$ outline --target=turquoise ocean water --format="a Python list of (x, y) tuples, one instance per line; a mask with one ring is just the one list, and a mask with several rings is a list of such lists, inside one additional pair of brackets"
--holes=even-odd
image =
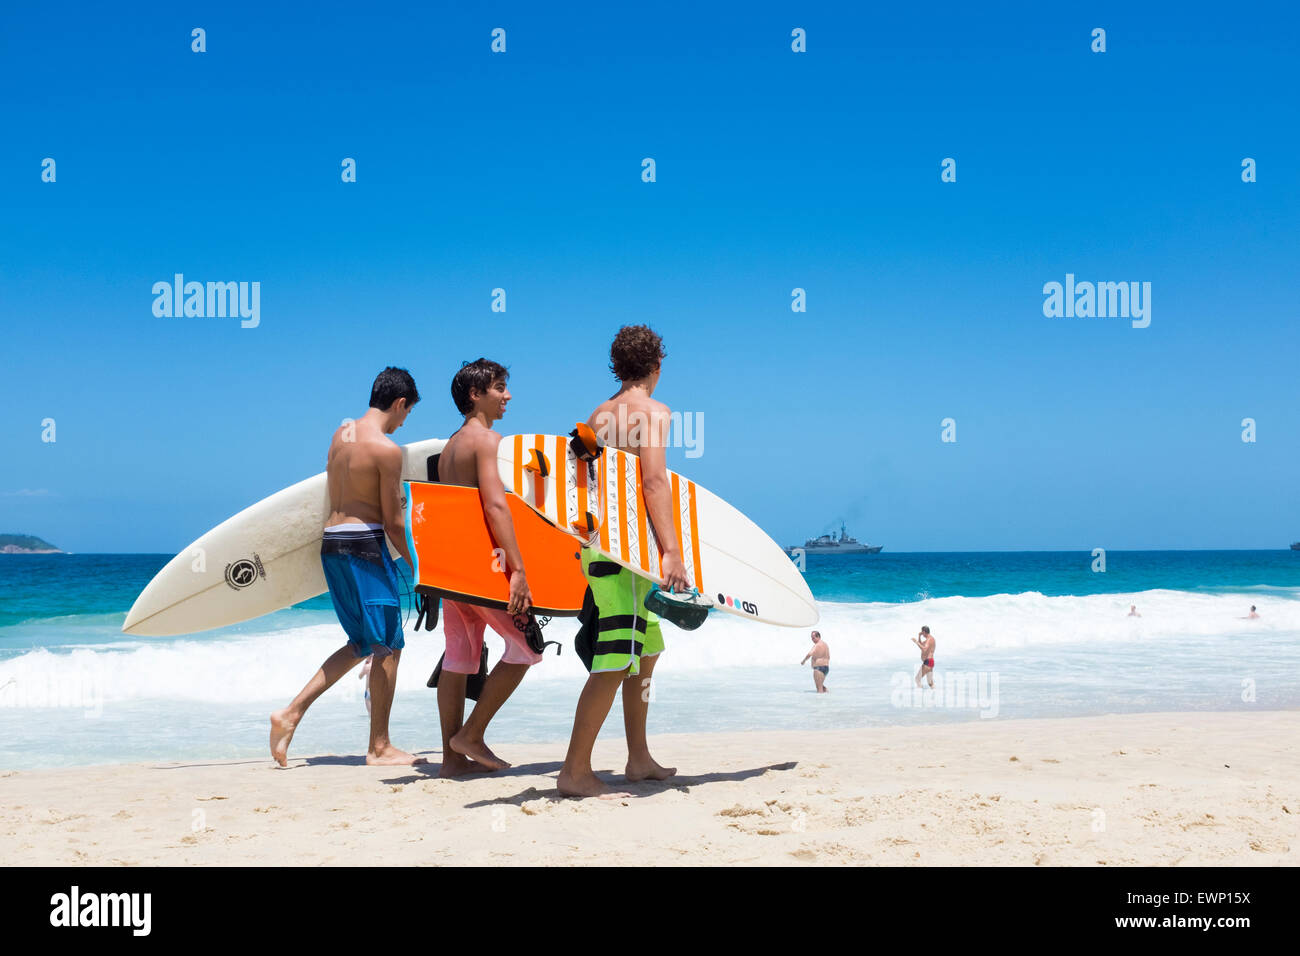
[[(806, 577), (822, 610), (820, 629), (833, 654), (827, 695), (815, 695), (808, 669), (797, 666), (810, 644), (807, 631), (757, 625), (717, 613), (694, 633), (664, 625), (668, 649), (657, 670), (650, 720), (651, 733), (857, 727), (1132, 712), (1272, 709), (1300, 707), (1300, 552), (1278, 551), (1108, 552), (1105, 572), (1095, 572), (1089, 552), (906, 553), (808, 558)], [(330, 652), (343, 642), (326, 596), (229, 629), (173, 638), (127, 638), (119, 629), (133, 599), (170, 555), (0, 555), (0, 768), (28, 768), (114, 762), (256, 757), (267, 753), (267, 714), (290, 699)], [(508, 760), (510, 743), (566, 740), (585, 673), (572, 650), (573, 620), (556, 619), (546, 633), (566, 645), (558, 658), (552, 649), (498, 715), (488, 738)], [(415, 633), (408, 629), (392, 723), (393, 741), (410, 750), (438, 749), (435, 694), (423, 686), (442, 650), (441, 630)], [(295, 753), (364, 754), (367, 728), (362, 684), (353, 672), (318, 701), (295, 737)], [(935, 634), (938, 689), (932, 693), (911, 690), (919, 653), (909, 640), (925, 623)], [(603, 733), (621, 735), (621, 709), (616, 705)], [(493, 659), (500, 653), (500, 639), (488, 638)], [(1253, 603), (1261, 617), (1244, 619)], [(1126, 616), (1134, 603), (1142, 617)]]

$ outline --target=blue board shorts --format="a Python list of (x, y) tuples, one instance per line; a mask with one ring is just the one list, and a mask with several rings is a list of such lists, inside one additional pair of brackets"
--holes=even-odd
[(405, 647), (401, 625), (398, 571), (389, 553), (382, 527), (356, 524), (327, 527), (322, 538), (321, 559), (325, 577), (336, 614), (357, 657), (384, 656)]

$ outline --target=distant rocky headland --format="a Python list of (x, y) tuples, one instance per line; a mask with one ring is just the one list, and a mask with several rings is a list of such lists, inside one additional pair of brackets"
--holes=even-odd
[(30, 535), (14, 534), (0, 534), (0, 554), (39, 554), (64, 553), (62, 550), (38, 537)]

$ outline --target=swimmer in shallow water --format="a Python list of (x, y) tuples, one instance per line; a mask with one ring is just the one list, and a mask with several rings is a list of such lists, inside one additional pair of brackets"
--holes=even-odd
[(915, 677), (916, 686), (921, 687), (922, 676), (926, 678), (931, 689), (935, 687), (932, 675), (935, 666), (934, 655), (936, 644), (935, 639), (930, 633), (928, 626), (923, 626), (919, 634), (911, 640), (921, 649), (921, 665)]
[(830, 653), (828, 645), (822, 640), (819, 632), (814, 630), (811, 635), (813, 643), (811, 648), (800, 663), (801, 666), (811, 658), (814, 682), (817, 693), (826, 693), (825, 680), (829, 672)]

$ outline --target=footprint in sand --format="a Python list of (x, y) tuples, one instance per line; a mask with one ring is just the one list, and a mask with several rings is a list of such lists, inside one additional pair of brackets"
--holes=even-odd
[[(728, 827), (752, 835), (775, 836), (791, 832), (800, 832), (806, 828), (807, 807), (789, 803), (782, 803), (776, 799), (767, 801), (763, 807), (749, 807), (737, 804), (719, 811), (714, 815), (732, 818), (733, 822), (727, 823)], [(761, 823), (747, 818), (758, 817), (762, 818)]]

